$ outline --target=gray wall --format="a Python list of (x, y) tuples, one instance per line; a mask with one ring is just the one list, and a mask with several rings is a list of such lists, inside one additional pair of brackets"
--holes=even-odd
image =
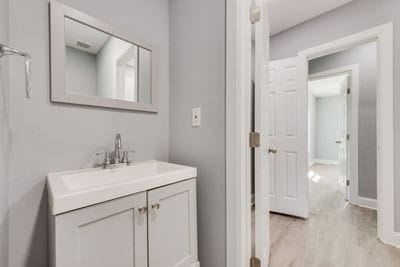
[(66, 47), (66, 57), (65, 76), (66, 88), (68, 92), (83, 95), (97, 96), (97, 68), (96, 55), (86, 52), (67, 46)]
[(359, 117), (358, 136), (359, 142), (358, 147), (359, 167), (359, 196), (376, 199), (377, 193), (377, 188), (376, 177), (377, 169), (376, 150), (370, 148), (376, 146), (376, 97), (377, 75), (377, 47), (375, 42), (373, 42), (345, 51), (323, 57), (310, 61), (309, 68), (310, 74), (344, 66), (355, 64), (359, 64)]
[[(198, 211), (199, 257), (202, 266), (211, 267), (219, 267), (226, 266), (226, 251), (225, 168), (225, 0), (170, 0), (170, 37), (171, 77), (170, 92), (171, 98), (170, 109), (170, 160), (174, 162), (191, 165), (198, 168)], [(193, 107), (202, 107), (202, 126), (197, 128), (191, 128), (191, 112)]]
[(141, 48), (139, 48), (138, 55), (138, 73), (138, 101), (144, 103), (151, 103), (151, 54), (148, 50)]
[(340, 136), (340, 96), (332, 96), (330, 97), (321, 97), (316, 99), (317, 108), (316, 109), (316, 129), (317, 149), (316, 158), (320, 159), (337, 161), (339, 160), (338, 156), (338, 146), (335, 142)]
[[(392, 21), (395, 23), (394, 36), (394, 47), (395, 51), (394, 60), (394, 103), (400, 103), (400, 75), (396, 75), (400, 70), (400, 18), (399, 14), (400, 6), (400, 1), (396, 0), (384, 0), (380, 1), (372, 0), (354, 0), (348, 4), (284, 32), (273, 36), (271, 39), (271, 53), (272, 59), (278, 59), (297, 55), (298, 51), (309, 48), (376, 26)], [(400, 164), (395, 164), (395, 212), (396, 230), (400, 232)], [(394, 105), (395, 112), (394, 121), (395, 131), (394, 135), (395, 139), (395, 162), (399, 162), (400, 158), (400, 105)]]
[[(0, 58), (0, 136), (0, 267), (8, 267), (8, 237), (9, 229), (8, 222), (9, 200), (8, 202), (9, 195), (8, 172), (8, 156), (9, 130), (7, 105), (6, 104), (9, 92), (9, 82), (8, 78), (9, 72), (9, 62), (7, 57)], [(9, 18), (8, 14), (9, 4), (9, 0), (0, 0), (0, 43), (9, 44)]]
[(49, 98), (50, 89), (48, 0), (11, 0), (10, 5), (10, 42), (14, 46), (32, 53), (32, 86), (33, 94), (31, 100), (25, 100), (23, 62), (19, 59), (13, 59), (10, 66), (11, 76), (11, 128), (10, 179), (10, 267), (45, 267), (47, 263), (47, 195), (45, 189), (46, 173), (56, 171), (93, 166), (95, 152), (104, 149), (111, 150), (116, 132), (122, 133), (124, 147), (137, 150), (133, 160), (144, 160), (149, 159), (168, 160), (169, 156), (169, 8), (168, 1), (162, 0), (147, 1), (135, 0), (97, 1), (63, 0), (62, 2), (100, 19), (116, 27), (156, 46), (159, 50), (158, 80), (159, 86), (159, 113), (155, 114), (50, 103)]

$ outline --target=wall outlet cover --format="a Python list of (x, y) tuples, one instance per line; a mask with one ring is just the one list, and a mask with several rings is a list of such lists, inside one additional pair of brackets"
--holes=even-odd
[(195, 108), (193, 108), (192, 111), (192, 127), (199, 127), (201, 124), (201, 108), (199, 107)]

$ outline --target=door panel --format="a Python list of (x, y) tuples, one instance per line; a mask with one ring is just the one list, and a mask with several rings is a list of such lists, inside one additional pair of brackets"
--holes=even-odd
[(267, 113), (274, 117), (269, 119), (274, 121), (274, 134), (270, 135), (270, 147), (277, 150), (274, 156), (274, 161), (270, 160), (270, 168), (274, 170), (274, 175), (270, 177), (274, 181), (270, 181), (270, 185), (274, 185), (274, 189), (270, 195), (270, 207), (271, 211), (305, 218), (308, 218), (307, 181), (307, 103), (306, 91), (302, 84), (303, 62), (300, 63), (300, 59), (296, 57), (277, 61), (270, 62), (269, 67), (270, 76), (274, 76), (269, 84), (269, 97), (274, 96), (274, 105), (269, 105)]
[(119, 267), (142, 266), (147, 266), (147, 214), (138, 212), (138, 207), (146, 207), (146, 193), (140, 193), (133, 195), (102, 203), (92, 206), (56, 216), (55, 249), (55, 265), (58, 267), (75, 267), (79, 266), (92, 267), (107, 267), (114, 266)]
[[(255, 197), (255, 257), (259, 259), (262, 267), (268, 267), (269, 251), (269, 201), (268, 194), (269, 180), (268, 182), (270, 172), (269, 168), (268, 157), (269, 139), (271, 134), (274, 134), (275, 128), (274, 127), (270, 133), (268, 129), (268, 115), (267, 109), (268, 103), (274, 103), (274, 96), (268, 94), (268, 73), (269, 51), (269, 25), (267, 7), (267, 0), (255, 0), (255, 5), (260, 8), (261, 14), (261, 20), (255, 24), (255, 92), (254, 109), (255, 113), (254, 120), (255, 131), (260, 133), (260, 147), (254, 149), (254, 167)], [(269, 125), (276, 124), (273, 120)]]
[(291, 199), (296, 199), (297, 197), (297, 172), (296, 174), (297, 166), (297, 153), (293, 152), (286, 152), (285, 163), (285, 176), (286, 180), (285, 185), (285, 198), (290, 200)]
[(270, 189), (270, 195), (273, 196), (275, 195), (276, 191), (275, 185), (276, 175), (276, 158), (275, 154), (272, 154), (269, 159), (269, 171), (270, 173), (269, 177), (270, 185), (269, 191)]
[(194, 265), (197, 261), (197, 242), (196, 197), (195, 179), (191, 179), (186, 181), (155, 189), (148, 192), (148, 211), (149, 259), (149, 267), (163, 267), (167, 266), (182, 267), (186, 267)]

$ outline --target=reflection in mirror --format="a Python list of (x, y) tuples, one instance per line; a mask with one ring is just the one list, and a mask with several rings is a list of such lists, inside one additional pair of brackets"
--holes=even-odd
[(130, 102), (151, 103), (151, 51), (108, 34), (74, 20), (69, 18), (65, 17), (65, 56), (66, 60), (65, 69), (65, 84), (67, 93), (85, 96), (91, 96), (128, 101)]

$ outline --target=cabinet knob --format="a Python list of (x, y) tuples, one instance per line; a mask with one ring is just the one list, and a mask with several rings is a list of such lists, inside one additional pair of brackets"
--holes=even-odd
[(159, 203), (155, 203), (150, 206), (154, 209), (158, 209), (157, 210), (160, 208), (160, 204)]
[(145, 207), (139, 207), (138, 210), (140, 214), (145, 214), (147, 210), (147, 208)]
[(271, 153), (276, 154), (277, 152), (278, 151), (274, 148), (269, 148), (268, 151), (269, 155)]

